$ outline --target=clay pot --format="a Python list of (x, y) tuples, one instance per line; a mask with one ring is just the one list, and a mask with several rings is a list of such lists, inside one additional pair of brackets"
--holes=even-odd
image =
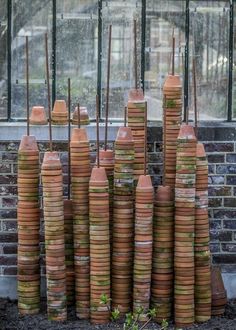
[(29, 119), (29, 123), (32, 125), (47, 125), (48, 121), (46, 115), (45, 108), (41, 106), (34, 106), (32, 109), (31, 114)]
[[(89, 125), (90, 123), (90, 121), (87, 109), (86, 107), (80, 107), (80, 125)], [(72, 118), (72, 122), (74, 125), (78, 125), (78, 107), (76, 107), (73, 113)]]
[(144, 100), (144, 96), (143, 91), (142, 89), (132, 89), (128, 91), (130, 92), (129, 93), (128, 97), (129, 101), (142, 101)]
[(62, 125), (66, 125), (68, 122), (68, 111), (66, 106), (66, 102), (63, 100), (56, 100), (54, 104), (53, 110), (51, 116), (52, 114), (52, 123)]

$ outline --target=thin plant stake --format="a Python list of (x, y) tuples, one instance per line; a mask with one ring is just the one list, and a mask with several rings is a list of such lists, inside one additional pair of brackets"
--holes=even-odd
[(124, 127), (128, 126), (127, 125), (127, 106), (125, 106), (124, 109)]
[(145, 123), (144, 130), (145, 130), (144, 135), (144, 174), (146, 177), (146, 172), (147, 168), (146, 170), (147, 162), (147, 102), (145, 102), (145, 110), (146, 108), (145, 115), (145, 121), (144, 125)]
[(195, 127), (195, 134), (197, 138), (198, 124), (198, 119), (197, 102), (197, 94), (196, 77), (196, 65), (194, 55), (193, 58), (192, 64), (193, 76), (193, 86), (194, 102), (194, 111)]
[(97, 143), (97, 166), (99, 169), (100, 165), (100, 161), (99, 144), (99, 97), (100, 96), (96, 95), (96, 127)]
[(173, 30), (172, 45), (172, 76), (176, 75), (175, 74), (175, 41), (174, 28)]
[(106, 102), (106, 109), (105, 126), (105, 144), (104, 148), (106, 152), (107, 149), (107, 145), (108, 129), (108, 125), (109, 107), (109, 103), (110, 85), (110, 71), (111, 53), (111, 47), (112, 29), (112, 25), (109, 25), (109, 38), (108, 53), (107, 70), (107, 85)]
[(68, 78), (68, 200), (70, 200), (71, 192), (71, 157), (70, 148), (71, 130), (71, 121), (70, 123), (71, 117), (71, 80), (72, 79)]
[(78, 118), (78, 127), (80, 130), (81, 124), (80, 111), (80, 104), (78, 103), (77, 107), (78, 111), (78, 115), (77, 120)]
[(27, 117), (27, 136), (31, 135), (30, 134), (29, 119), (29, 51), (28, 40), (28, 36), (26, 36), (26, 42), (25, 46), (26, 56), (26, 99)]
[(50, 150), (52, 153), (52, 132), (51, 115), (51, 103), (50, 86), (49, 69), (48, 51), (48, 36), (46, 32), (45, 35), (45, 47), (46, 65), (46, 72), (47, 90), (48, 104), (48, 108), (49, 126), (49, 136)]
[(137, 23), (135, 19), (134, 18), (133, 24), (134, 22), (134, 73), (135, 85), (135, 89), (138, 89), (138, 85), (137, 68)]

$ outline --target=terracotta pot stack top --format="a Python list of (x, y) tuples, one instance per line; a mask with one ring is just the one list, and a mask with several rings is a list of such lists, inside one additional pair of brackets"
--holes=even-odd
[(163, 89), (164, 100), (163, 101), (163, 141), (164, 149), (163, 147), (164, 155), (164, 170), (165, 184), (174, 188), (175, 184), (176, 162), (176, 155), (177, 139), (181, 122), (182, 112), (182, 87), (180, 77), (176, 75), (174, 76), (168, 75), (164, 84)]
[(134, 245), (135, 243), (134, 258), (133, 283), (133, 308), (134, 314), (138, 307), (143, 308), (143, 312), (140, 316), (140, 321), (145, 321), (149, 318), (147, 314), (149, 309), (150, 299), (151, 284), (152, 262), (153, 225), (153, 213), (154, 191), (151, 180), (150, 175), (141, 175), (136, 188), (135, 211), (135, 234)]
[(74, 262), (74, 255), (73, 234), (73, 207), (72, 200), (64, 200), (64, 221), (65, 243), (65, 252), (66, 274), (66, 280), (67, 300), (67, 304), (69, 305), (73, 305), (75, 298), (75, 283)]
[(173, 300), (174, 256), (174, 196), (173, 189), (168, 186), (159, 186), (157, 190), (155, 201), (153, 235), (153, 254), (152, 277), (152, 284), (151, 297), (152, 307), (156, 308), (158, 312), (155, 321), (161, 323), (163, 319), (170, 320), (171, 315)]
[(78, 318), (89, 318), (90, 289), (89, 250), (89, 181), (91, 172), (90, 161), (90, 148), (86, 130), (82, 128), (73, 128), (70, 145), (71, 161), (71, 186), (73, 206), (73, 221), (74, 243), (75, 284), (76, 290), (76, 313)]
[[(80, 107), (80, 125), (89, 125), (90, 123), (90, 121), (87, 109), (86, 107)], [(73, 113), (72, 118), (72, 122), (74, 125), (78, 125), (78, 107), (76, 107)]]
[(40, 106), (34, 106), (32, 109), (31, 114), (29, 119), (29, 123), (32, 125), (47, 125), (48, 121), (46, 115), (46, 113), (44, 107)]
[(109, 306), (105, 306), (101, 305), (100, 300), (103, 293), (110, 299), (110, 240), (109, 217), (109, 190), (107, 176), (104, 168), (93, 168), (89, 185), (89, 198), (90, 206), (89, 210), (90, 226), (90, 319), (92, 323), (99, 324), (108, 323), (110, 317)]
[(210, 266), (211, 262), (210, 258), (209, 239), (209, 230), (208, 207), (208, 164), (204, 147), (202, 143), (197, 143), (196, 160), (196, 198), (195, 221), (195, 242), (194, 246), (195, 252), (195, 321), (200, 322), (208, 321), (211, 317), (211, 273)]
[(113, 247), (112, 262), (112, 302), (113, 308), (118, 307), (122, 314), (130, 311), (132, 300), (133, 248), (134, 230), (134, 207), (133, 198), (134, 188), (133, 175), (134, 153), (134, 144), (131, 129), (127, 127), (121, 127), (118, 132), (116, 141), (115, 142), (115, 156), (114, 179), (113, 215), (113, 234), (112, 243)]
[(18, 260), (17, 264), (18, 268), (18, 309), (20, 314), (34, 314), (39, 313), (40, 305), (40, 272), (39, 257), (40, 253), (39, 244), (40, 215), (38, 185), (39, 183), (39, 153), (36, 141), (34, 136), (23, 136), (18, 153), (18, 202), (17, 209), (18, 231)]
[(221, 270), (219, 266), (212, 266), (211, 273), (211, 279), (212, 299), (212, 316), (218, 316), (224, 314), (227, 301), (227, 293), (225, 289), (224, 284), (221, 273)]
[(128, 118), (128, 125), (132, 131), (134, 142), (135, 153), (134, 168), (134, 175), (135, 185), (137, 184), (139, 176), (144, 173), (144, 162), (145, 144), (144, 146), (145, 140), (145, 121), (146, 113), (147, 109), (143, 94), (143, 89), (134, 89), (129, 92), (128, 107), (127, 105), (128, 114), (127, 112)]
[(57, 152), (46, 152), (44, 156), (41, 172), (43, 191), (43, 209), (44, 213), (45, 235), (46, 272), (47, 286), (47, 304), (48, 320), (63, 321), (67, 320), (66, 283), (65, 247), (64, 228), (64, 213), (63, 192), (62, 169), (61, 163)]
[(177, 327), (183, 327), (190, 326), (194, 321), (194, 279), (195, 275), (194, 262), (194, 249), (195, 203), (196, 160), (196, 139), (193, 127), (182, 123), (179, 133), (177, 141), (176, 179), (175, 194), (175, 255), (174, 259), (175, 273), (175, 323)]
[(51, 118), (52, 118), (52, 123), (56, 125), (66, 125), (68, 122), (68, 111), (66, 106), (66, 102), (63, 100), (56, 100), (54, 104), (54, 105)]

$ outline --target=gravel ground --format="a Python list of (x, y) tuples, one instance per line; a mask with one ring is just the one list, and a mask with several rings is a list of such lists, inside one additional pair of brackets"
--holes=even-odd
[[(69, 310), (67, 322), (59, 323), (48, 321), (46, 313), (45, 303), (42, 304), (42, 312), (38, 315), (33, 316), (29, 316), (19, 317), (17, 309), (17, 304), (15, 301), (11, 301), (7, 299), (0, 299), (0, 330), (71, 330), (75, 329), (88, 330), (92, 330), (99, 329), (97, 330), (114, 329), (122, 329), (122, 324), (111, 323), (105, 326), (92, 326), (89, 322), (77, 320), (75, 316), (74, 310)], [(228, 303), (224, 317), (214, 317), (209, 321), (205, 323), (201, 324), (196, 324), (187, 330), (236, 330), (236, 300), (233, 300)], [(149, 324), (145, 330), (160, 329), (160, 327), (156, 324)], [(173, 330), (174, 328), (171, 323), (168, 330)]]

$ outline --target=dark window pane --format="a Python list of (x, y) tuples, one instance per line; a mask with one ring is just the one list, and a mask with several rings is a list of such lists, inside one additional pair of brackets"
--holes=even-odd
[(0, 2), (0, 54), (0, 119), (5, 119), (7, 116), (7, 0), (4, 0)]
[(35, 105), (40, 105), (47, 106), (47, 97), (45, 81), (45, 33), (48, 32), (49, 50), (51, 50), (51, 34), (52, 12), (52, 1), (42, 0), (36, 0), (34, 1), (28, 0), (13, 1), (12, 17), (14, 18), (13, 22), (12, 49), (12, 98), (11, 109), (13, 118), (26, 118), (26, 78), (25, 73), (26, 69), (25, 44), (25, 36), (29, 36), (29, 63), (30, 89), (30, 108)]
[(234, 51), (233, 68), (233, 109), (232, 107), (233, 111), (234, 120), (236, 117), (236, 4), (234, 4), (234, 42)]

